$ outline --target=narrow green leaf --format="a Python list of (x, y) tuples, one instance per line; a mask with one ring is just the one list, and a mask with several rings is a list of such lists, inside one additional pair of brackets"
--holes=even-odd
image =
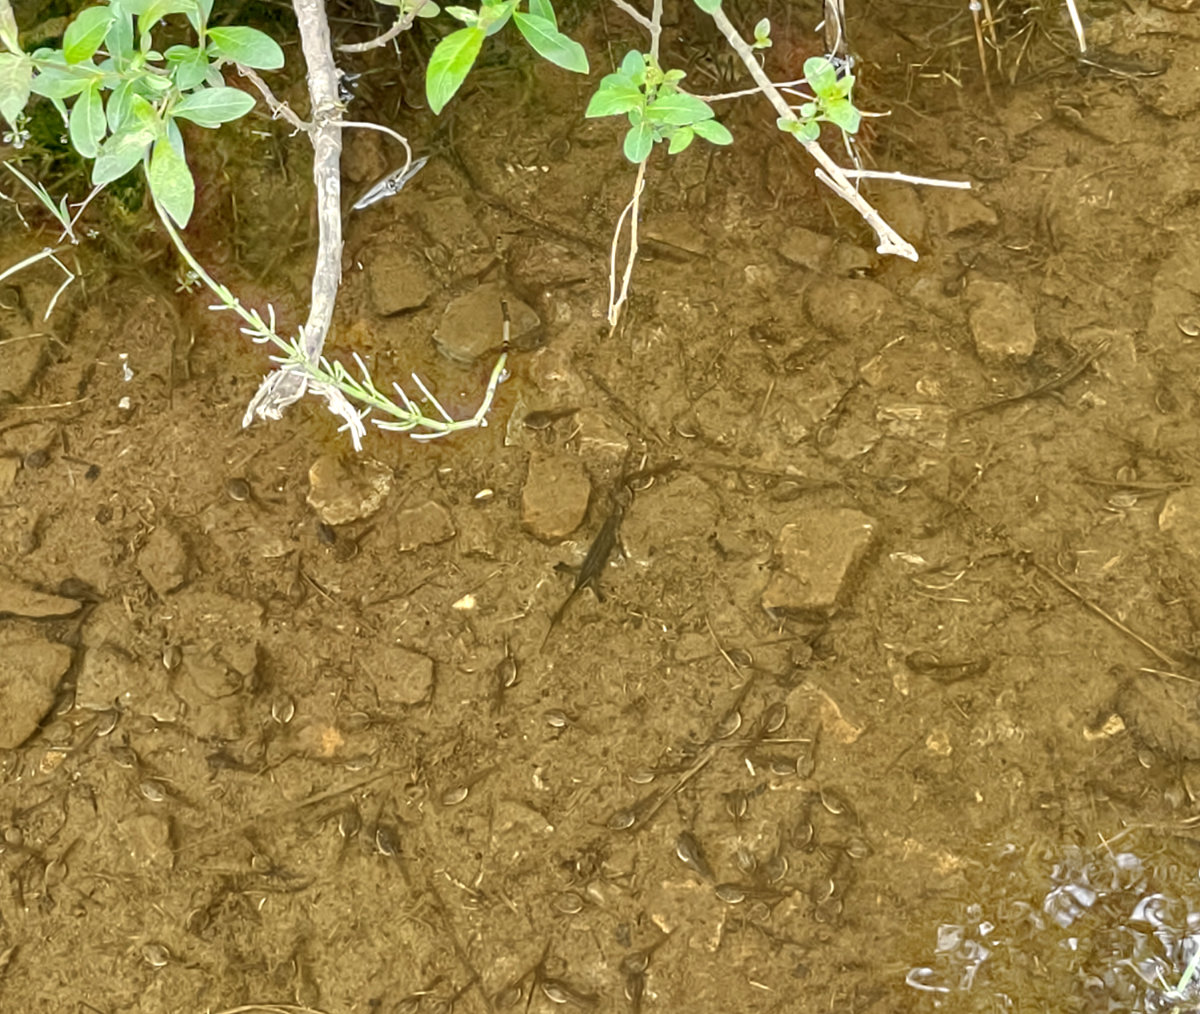
[(149, 128), (141, 127), (127, 130), (109, 137), (102, 145), (93, 166), (92, 183), (97, 186), (104, 185), (122, 177), (141, 162), (156, 133)]
[(284, 66), (284, 52), (271, 37), (256, 29), (241, 26), (211, 28), (208, 33), (211, 51), (228, 60), (261, 70), (276, 70)]
[(721, 7), (721, 0), (694, 0), (697, 7), (705, 13), (712, 14)]
[(98, 6), (85, 9), (68, 26), (63, 37), (63, 55), (68, 63), (75, 64), (91, 58), (103, 42), (116, 15), (108, 6)]
[(647, 106), (647, 117), (653, 122), (667, 125), (682, 126), (713, 118), (715, 114), (708, 104), (695, 96), (677, 92), (659, 97)]
[(149, 163), (148, 176), (151, 192), (155, 200), (180, 228), (185, 227), (194, 209), (195, 195), (195, 184), (186, 160), (175, 148), (164, 134), (155, 141)]
[(107, 127), (100, 92), (100, 82), (93, 82), (78, 98), (72, 108), (69, 120), (69, 137), (72, 145), (79, 154), (86, 158), (96, 158), (99, 146), (107, 131)]
[(623, 149), (625, 156), (631, 163), (638, 164), (644, 162), (651, 152), (654, 141), (654, 130), (650, 123), (643, 121), (632, 127), (627, 133), (624, 140)]
[(479, 22), (479, 16), (477, 12), (465, 7), (455, 5), (445, 7), (445, 12), (456, 19), (462, 22), (469, 27), (474, 27)]
[(239, 118), (251, 110), (255, 103), (253, 96), (237, 88), (225, 86), (214, 88), (206, 88), (183, 97), (170, 111), (172, 116), (190, 120), (203, 127), (214, 128), (222, 124)]
[(710, 142), (717, 145), (730, 145), (733, 141), (733, 137), (730, 131), (722, 124), (714, 119), (696, 122), (691, 127), (697, 135)]
[(0, 115), (15, 129), (18, 115), (24, 110), (30, 96), (33, 77), (33, 68), (32, 61), (22, 53), (0, 53)]
[(668, 153), (673, 155), (683, 151), (691, 144), (695, 136), (695, 131), (690, 127), (682, 127), (673, 131), (670, 136), (668, 147)]
[(643, 92), (622, 74), (611, 74), (603, 78), (598, 89), (591, 99), (585, 111), (585, 118), (593, 118), (621, 114), (643, 106), (645, 99)]
[(588, 59), (582, 45), (557, 30), (553, 21), (539, 16), (517, 12), (513, 15), (513, 19), (523, 37), (538, 54), (557, 66), (576, 73), (587, 73), (589, 69)]
[(444, 37), (435, 48), (429, 60), (426, 76), (427, 100), (432, 111), (438, 115), (460, 87), (479, 54), (485, 34), (481, 28), (467, 27), (456, 31)]

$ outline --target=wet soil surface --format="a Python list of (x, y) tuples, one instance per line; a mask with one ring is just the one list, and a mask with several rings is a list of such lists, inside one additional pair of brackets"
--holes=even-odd
[[(365, 59), (351, 116), (394, 123), (431, 162), (400, 196), (348, 217), (344, 286), (330, 354), (361, 354), (382, 386), (417, 369), (455, 414), (473, 410), (499, 342), (495, 306), (503, 295), (523, 324), (489, 427), (428, 445), (374, 432), (358, 457), (319, 402), (302, 402), (279, 424), (239, 427), (267, 358), (177, 279), (167, 245), (143, 213), (105, 219), (48, 323), (40, 317), (60, 279), (39, 268), (3, 289), (0, 316), (0, 1005), (5, 1011), (185, 1012), (274, 1003), (328, 1011), (677, 1011), (1158, 1009), (1192, 956), (1200, 756), (1199, 647), (1200, 469), (1200, 25), (1190, 4), (1133, 2), (1090, 9), (1088, 61), (1077, 61), (1060, 11), (1000, 8), (989, 106), (966, 5), (852, 10), (850, 34), (863, 59), (860, 104), (892, 114), (872, 123), (865, 155), (879, 167), (972, 181), (969, 192), (863, 185), (922, 260), (881, 260), (852, 212), (822, 190), (760, 105), (725, 114), (738, 143), (652, 161), (631, 306), (613, 333), (603, 321), (611, 230), (633, 187), (615, 124), (581, 119), (589, 83), (503, 52), (486, 64), (434, 130), (413, 91), (428, 38)], [(234, 139), (197, 134), (198, 255), (251, 305), (273, 302), (286, 325), (302, 318), (313, 239), (304, 140), (261, 118)], [(699, 92), (742, 85), (685, 4), (674, 5), (663, 49)], [(795, 73), (818, 12), (775, 4), (771, 74)], [(348, 138), (346, 190), (353, 196), (399, 157), (375, 133)], [(582, 5), (562, 17), (594, 55), (626, 29)], [(26, 231), (4, 205), (5, 265), (52, 240)], [(372, 28), (338, 20), (337, 32), (358, 39)]]

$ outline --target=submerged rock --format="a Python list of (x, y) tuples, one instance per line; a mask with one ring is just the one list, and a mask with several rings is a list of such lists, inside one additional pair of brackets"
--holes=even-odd
[(762, 595), (762, 607), (769, 610), (777, 609), (800, 614), (828, 614), (835, 609), (844, 593), (852, 572), (865, 555), (873, 540), (875, 521), (865, 514), (851, 509), (814, 510), (800, 522), (784, 525), (775, 544), (777, 567)]

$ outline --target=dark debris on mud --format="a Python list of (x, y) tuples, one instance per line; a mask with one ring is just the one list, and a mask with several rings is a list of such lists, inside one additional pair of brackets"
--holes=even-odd
[[(519, 62), (486, 67), (438, 135), (366, 76), (359, 97), (433, 155), (402, 195), (349, 217), (345, 285), (331, 353), (363, 355), (379, 379), (420, 369), (452, 410), (472, 406), (496, 345), (489, 323), (502, 295), (525, 322), (489, 428), (424, 446), (376, 433), (356, 459), (319, 404), (297, 406), (282, 424), (238, 429), (264, 359), (171, 279), (164, 257), (93, 264), (47, 326), (35, 321), (54, 285), (24, 276), (0, 293), (0, 1002), (5, 1011), (200, 1012), (270, 1003), (341, 1012), (915, 1010), (930, 998), (904, 983), (948, 910), (1013, 889), (994, 849), (1040, 857), (1150, 823), (1165, 855), (1197, 812), (1198, 404), (1200, 49), (1189, 13), (1139, 3), (1093, 12), (1091, 63), (1071, 59), (1062, 23), (1005, 20), (1011, 88), (996, 81), (993, 113), (979, 86), (966, 10), (868, 9), (851, 18), (870, 106), (891, 109), (868, 150), (878, 165), (973, 181), (971, 194), (881, 184), (863, 188), (923, 255), (917, 265), (879, 260), (862, 225), (816, 190), (808, 166), (744, 110), (730, 116), (739, 143), (654, 165), (632, 304), (613, 334), (603, 322), (610, 231), (632, 185), (611, 125), (580, 120), (584, 86)], [(298, 171), (303, 143), (281, 131), (228, 164), (229, 185), (297, 189), (204, 221), (196, 243), (250, 304), (304, 292), (308, 235)], [(348, 190), (384, 171), (389, 154), (372, 133), (348, 139)], [(670, 36), (695, 76), (722, 77), (684, 20)], [(6, 261), (36, 245), (5, 206)], [(1075, 981), (1061, 981), (1053, 1002), (1084, 1011)], [(595, 16), (572, 27), (601, 39)]]

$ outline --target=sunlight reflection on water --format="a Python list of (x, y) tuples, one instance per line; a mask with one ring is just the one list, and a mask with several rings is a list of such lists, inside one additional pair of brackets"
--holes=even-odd
[[(1041, 1009), (1046, 1000), (1058, 1009), (1151, 1014), (1193, 1014), (1200, 1011), (1200, 888), (1195, 875), (1172, 863), (1153, 869), (1134, 852), (1092, 853), (1069, 846), (1046, 861), (1043, 883), (1026, 897), (1002, 897), (987, 903), (972, 902), (963, 906), (961, 919), (937, 926), (932, 955), (909, 970), (904, 981), (934, 1008), (1004, 1010)], [(1011, 857), (1018, 850), (1006, 845), (999, 854)]]

